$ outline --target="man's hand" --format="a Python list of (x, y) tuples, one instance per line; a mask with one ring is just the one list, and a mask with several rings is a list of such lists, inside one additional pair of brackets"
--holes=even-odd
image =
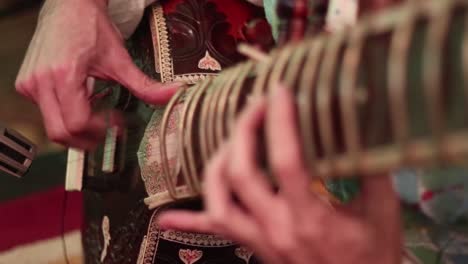
[[(292, 96), (286, 88), (278, 88), (268, 107), (264, 101), (252, 102), (239, 119), (233, 137), (219, 152), (210, 163), (205, 172), (204, 196), (206, 208), (204, 212), (175, 211), (162, 214), (158, 220), (162, 228), (167, 228), (224, 235), (251, 248), (267, 263), (280, 264), (308, 264), (312, 263), (331, 264), (356, 263), (363, 264), (382, 264), (399, 263), (401, 248), (399, 218), (399, 205), (393, 191), (388, 177), (376, 177), (363, 179), (362, 194), (352, 205), (334, 208), (311, 192), (311, 183), (302, 155), (295, 122), (294, 106)], [(262, 126), (265, 113), (269, 163), (279, 186), (279, 192), (275, 192), (267, 181), (267, 177), (256, 161), (256, 139), (258, 128)]]
[[(94, 147), (104, 136), (107, 123), (103, 115), (93, 114), (89, 100), (92, 90), (93, 77), (108, 80), (114, 80), (126, 87), (136, 96), (149, 103), (158, 104), (166, 103), (180, 84), (163, 85), (151, 79), (139, 70), (133, 63), (123, 44), (123, 40), (118, 31), (107, 16), (107, 0), (47, 0), (40, 14), (37, 27), (16, 81), (16, 88), (19, 93), (29, 98), (38, 105), (42, 113), (47, 133), (51, 140), (66, 145), (85, 149)], [(110, 122), (117, 122), (116, 118), (111, 118)]]

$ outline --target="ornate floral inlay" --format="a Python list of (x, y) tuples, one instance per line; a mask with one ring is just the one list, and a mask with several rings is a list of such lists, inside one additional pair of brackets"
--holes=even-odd
[(103, 247), (101, 254), (101, 258), (100, 259), (102, 263), (107, 255), (107, 251), (110, 244), (111, 237), (110, 232), (110, 221), (108, 217), (106, 216), (104, 216), (102, 222), (102, 227), (101, 225), (102, 231), (104, 244)]
[(208, 51), (206, 51), (205, 55), (198, 63), (198, 68), (206, 70), (217, 71), (221, 71), (222, 69), (221, 65), (217, 60), (212, 57)]
[(245, 261), (246, 264), (248, 264), (253, 254), (253, 251), (245, 247), (240, 247), (235, 249), (235, 255), (241, 259)]
[[(146, 129), (138, 154), (142, 178), (145, 184), (146, 190), (149, 196), (155, 195), (163, 192), (167, 190), (162, 173), (162, 163), (159, 144), (161, 143), (160, 135), (162, 114), (160, 111), (156, 110)], [(179, 118), (179, 111), (181, 111), (181, 104), (174, 107), (169, 119), (166, 136), (166, 140), (167, 156), (169, 160), (170, 169), (175, 171), (174, 175), (177, 175), (180, 169), (180, 165), (177, 158), (177, 126)]]
[(144, 255), (146, 248), (147, 237), (145, 236), (144, 236), (141, 244), (139, 253), (138, 258), (136, 263), (138, 264), (142, 264), (144, 263), (143, 261), (144, 259)]
[[(141, 253), (140, 254), (139, 258), (142, 258), (141, 263), (144, 264), (153, 264), (154, 260), (156, 256), (160, 236), (159, 233), (160, 231), (158, 227), (156, 217), (159, 210), (154, 210), (149, 224), (147, 234), (145, 238), (144, 244), (141, 245), (145, 248), (143, 248), (143, 253)], [(140, 251), (141, 252), (141, 248)]]
[(166, 22), (163, 9), (160, 4), (155, 4), (152, 9), (153, 13), (151, 24), (153, 40), (155, 59), (155, 68), (159, 70), (161, 75), (161, 82), (172, 82), (174, 77), (174, 70), (173, 63), (170, 46), (169, 39)]
[(179, 256), (181, 260), (182, 260), (184, 264), (193, 264), (199, 260), (200, 260), (203, 255), (203, 251), (199, 250), (181, 249), (179, 251)]

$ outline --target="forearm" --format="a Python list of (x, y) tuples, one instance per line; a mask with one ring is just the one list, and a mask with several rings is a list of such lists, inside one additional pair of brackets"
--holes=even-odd
[(45, 0), (41, 9), (39, 13), (39, 21), (54, 14), (58, 15), (61, 11), (56, 10), (61, 7), (68, 6), (66, 5), (71, 6), (75, 8), (85, 5), (90, 5), (90, 4), (98, 7), (99, 8), (106, 9), (108, 5), (108, 2), (113, 0), (65, 0), (67, 1), (61, 0)]
[(108, 0), (108, 12), (109, 16), (120, 31), (123, 37), (126, 38), (130, 37), (140, 22), (143, 16), (144, 9), (151, 4), (157, 0)]

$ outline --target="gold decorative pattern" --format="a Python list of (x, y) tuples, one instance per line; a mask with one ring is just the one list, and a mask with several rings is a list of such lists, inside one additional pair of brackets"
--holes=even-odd
[(201, 69), (215, 71), (221, 71), (222, 69), (221, 64), (214, 58), (209, 54), (208, 50), (207, 50), (204, 57), (198, 62), (198, 68)]
[[(153, 264), (156, 256), (160, 239), (185, 245), (197, 247), (197, 246), (206, 247), (223, 247), (236, 245), (233, 241), (227, 240), (215, 235), (207, 234), (191, 233), (173, 230), (168, 230), (164, 231), (160, 230), (157, 222), (159, 211), (157, 208), (153, 213), (150, 220), (146, 236), (144, 236), (140, 249), (137, 264)], [(188, 260), (192, 260), (192, 264), (196, 262), (196, 258), (185, 259)], [(181, 252), (179, 252), (180, 257)]]
[[(146, 191), (150, 197), (159, 193), (163, 193), (168, 189), (162, 175), (162, 169), (160, 148), (161, 140), (160, 136), (161, 126), (161, 113), (155, 112), (145, 131), (145, 142), (143, 149), (138, 153), (140, 160), (141, 176), (145, 185)], [(166, 133), (167, 145), (169, 152), (169, 158), (171, 162), (171, 167), (177, 174), (180, 169), (180, 165), (176, 156), (177, 142), (177, 127), (181, 105), (174, 106), (174, 110), (170, 116), (168, 128)], [(154, 209), (155, 207), (150, 208)]]
[(143, 249), (142, 251), (140, 248), (140, 254), (139, 259), (141, 256), (141, 263), (144, 264), (153, 264), (157, 251), (159, 243), (160, 233), (160, 231), (157, 224), (156, 217), (158, 210), (154, 210), (148, 227), (147, 235), (145, 236), (144, 243), (142, 243)]
[(160, 232), (160, 236), (166, 240), (174, 242), (182, 243), (186, 245), (194, 246), (215, 247), (222, 247), (236, 244), (232, 241), (228, 240), (216, 235), (209, 234), (189, 233), (181, 231), (175, 230), (168, 230)]
[(250, 260), (253, 255), (253, 251), (245, 247), (239, 247), (235, 249), (235, 252), (234, 252), (237, 257), (245, 261), (246, 264), (248, 264)]
[(203, 254), (203, 251), (194, 249), (195, 250), (187, 249), (180, 249), (179, 252), (179, 257), (183, 262), (185, 264), (193, 264), (202, 258)]
[(101, 262), (103, 262), (107, 254), (107, 251), (108, 247), (110, 244), (111, 237), (110, 232), (110, 221), (108, 217), (109, 216), (104, 216), (102, 222), (102, 230), (104, 243), (103, 248), (101, 254), (101, 259), (100, 257)]
[(147, 236), (144, 236), (141, 244), (139, 253), (138, 258), (136, 263), (139, 264), (143, 264), (145, 250), (146, 248)]
[(155, 57), (155, 68), (160, 70), (161, 78), (161, 82), (165, 83), (168, 82), (172, 82), (174, 79), (174, 71), (173, 64), (169, 42), (169, 36), (162, 6), (158, 3), (152, 6), (152, 11), (151, 26)]
[(159, 56), (160, 58), (159, 52), (157, 34), (157, 25), (155, 20), (154, 11), (153, 12), (153, 16), (150, 16), (149, 19), (150, 28), (151, 32), (151, 36), (153, 45), (154, 63), (155, 68), (155, 72), (159, 74), (161, 73), (160, 69), (159, 60)]
[[(161, 82), (165, 83), (166, 82), (180, 81), (185, 83), (192, 84), (205, 79), (210, 76), (217, 76), (219, 73), (201, 73), (203, 72), (196, 73), (174, 74), (174, 67), (169, 40), (169, 35), (166, 20), (161, 4), (157, 3), (152, 6), (152, 15), (150, 18), (150, 26), (152, 34), (153, 47), (154, 51), (155, 71), (161, 75)], [(216, 71), (221, 71), (222, 69), (221, 64), (206, 51), (205, 57), (201, 59), (198, 65), (200, 69)]]
[(174, 77), (174, 81), (180, 81), (189, 84), (194, 84), (207, 78), (211, 76), (217, 76), (220, 74), (214, 73), (193, 73), (191, 74), (185, 74), (175, 75)]
[[(169, 191), (165, 190), (167, 191), (162, 191), (152, 195), (144, 199), (144, 203), (147, 205), (150, 210), (157, 208), (165, 204), (167, 204), (176, 200), (170, 195)], [(193, 194), (188, 187), (189, 186), (179, 186), (175, 188), (176, 197), (177, 195), (178, 199), (186, 198), (189, 198), (193, 196)], [(158, 177), (158, 181), (160, 178), (162, 177)]]

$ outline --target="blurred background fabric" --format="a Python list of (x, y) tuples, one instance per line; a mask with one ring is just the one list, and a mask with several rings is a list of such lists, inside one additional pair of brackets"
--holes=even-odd
[(0, 123), (19, 132), (37, 144), (39, 153), (29, 172), (22, 180), (0, 173), (0, 264), (14, 264), (69, 263), (81, 263), (82, 254), (80, 232), (82, 215), (81, 206), (81, 195), (77, 193), (71, 193), (66, 196), (63, 188), (66, 162), (66, 152), (63, 148), (48, 141), (42, 123), (42, 118), (36, 106), (16, 93), (14, 83), (30, 40), (36, 27), (36, 21), (42, 1), (38, 0), (0, 0)]

